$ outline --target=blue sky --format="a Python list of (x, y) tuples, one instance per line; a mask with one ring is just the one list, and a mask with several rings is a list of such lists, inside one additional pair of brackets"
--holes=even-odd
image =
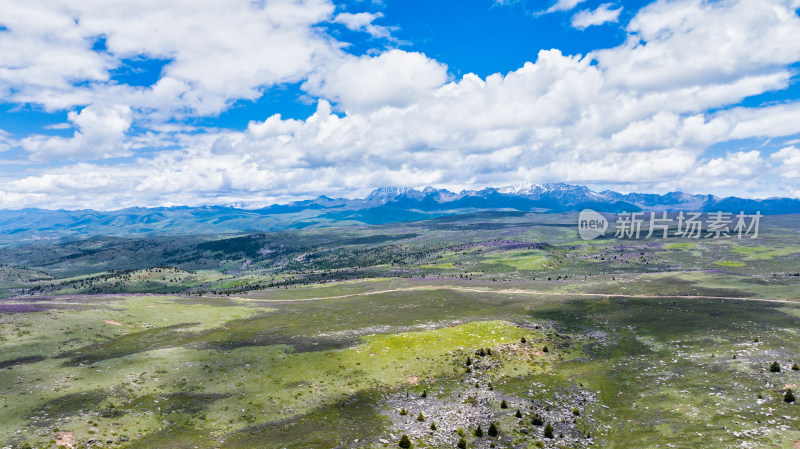
[(5, 6), (0, 27), (0, 208), (115, 208), (182, 204), (271, 203), (317, 196), (356, 196), (383, 185), (448, 187), (455, 190), (523, 183), (566, 182), (625, 191), (682, 191), (751, 197), (800, 196), (800, 0), (634, 1), (473, 1), (365, 0), (161, 1), (68, 3), (41, 0)]

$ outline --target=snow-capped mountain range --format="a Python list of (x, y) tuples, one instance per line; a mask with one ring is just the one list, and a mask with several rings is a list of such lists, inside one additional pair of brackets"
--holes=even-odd
[(483, 209), (512, 209), (522, 211), (547, 212), (562, 212), (593, 208), (602, 212), (641, 211), (715, 211), (721, 208), (727, 211), (739, 208), (748, 211), (759, 210), (765, 214), (800, 213), (800, 201), (787, 198), (775, 198), (756, 200), (733, 197), (723, 198), (711, 195), (696, 195), (679, 192), (663, 194), (620, 193), (608, 190), (597, 192), (584, 186), (561, 183), (535, 184), (525, 183), (494, 188), (490, 187), (478, 190), (464, 190), (457, 192), (429, 187), (420, 190), (406, 187), (382, 187), (374, 190), (363, 199), (333, 199), (325, 197), (278, 206), (270, 206), (263, 209), (306, 207), (314, 205), (322, 207), (339, 207), (359, 210), (365, 208), (382, 206), (394, 209), (403, 208), (422, 210), (445, 210), (465, 207)]
[(601, 212), (669, 211), (738, 212), (769, 214), (800, 214), (800, 200), (787, 198), (749, 199), (672, 192), (665, 194), (620, 193), (612, 191), (594, 191), (585, 186), (554, 183), (550, 184), (521, 184), (457, 192), (431, 187), (420, 189), (401, 187), (384, 187), (376, 189), (364, 198), (331, 198), (323, 195), (313, 199), (266, 206), (240, 203), (224, 206), (133, 208), (110, 211), (81, 210), (77, 211), (33, 209), (13, 210), (0, 210), (0, 245), (34, 239), (102, 235), (131, 235), (161, 233), (174, 234), (206, 234), (232, 232), (267, 231), (342, 224), (374, 224), (417, 220), (482, 211), (511, 211), (545, 213), (577, 211), (591, 209)]

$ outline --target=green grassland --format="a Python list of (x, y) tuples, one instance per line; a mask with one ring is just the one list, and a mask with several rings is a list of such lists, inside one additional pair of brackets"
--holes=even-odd
[[(473, 214), (411, 223), (210, 237), (104, 238), (0, 250), (0, 447), (271, 448), (397, 447), (401, 436), (407, 434), (415, 447), (454, 447), (462, 437), (469, 448), (550, 448), (763, 447), (794, 448), (800, 438), (800, 404), (783, 401), (787, 391), (800, 389), (800, 325), (800, 250), (795, 245), (800, 217), (766, 217), (758, 239), (577, 239), (571, 214)], [(553, 438), (544, 435), (545, 423), (555, 428)], [(493, 423), (499, 434), (487, 435)]]

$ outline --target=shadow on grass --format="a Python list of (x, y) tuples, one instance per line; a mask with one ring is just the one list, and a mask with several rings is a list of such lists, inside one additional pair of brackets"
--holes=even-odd
[(389, 423), (387, 418), (383, 417), (375, 405), (376, 393), (362, 393), (332, 405), (326, 405), (308, 414), (272, 423), (256, 425), (227, 436), (225, 442), (221, 447), (230, 449), (253, 448), (284, 448), (291, 449), (351, 447), (355, 439), (366, 441), (378, 438), (385, 433), (386, 427)]

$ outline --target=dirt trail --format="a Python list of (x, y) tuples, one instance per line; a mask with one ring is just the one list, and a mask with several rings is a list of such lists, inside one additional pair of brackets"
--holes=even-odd
[(103, 320), (104, 323), (116, 326), (129, 327), (117, 321), (111, 320)]
[(797, 303), (797, 299), (778, 299), (751, 297), (714, 296), (704, 295), (661, 295), (627, 294), (585, 293), (552, 292), (517, 289), (496, 289), (496, 290), (454, 286), (416, 286), (375, 291), (329, 296), (289, 299), (264, 299), (240, 297), (230, 297), (230, 299), (259, 302), (290, 302), (313, 301), (354, 297), (409, 291), (451, 290), (452, 291), (473, 292), (491, 294), (505, 294), (539, 296), (556, 296), (600, 298), (607, 299), (612, 297), (617, 298), (641, 298), (664, 299), (670, 298), (689, 299), (710, 299), (756, 301), (784, 303)]
[[(273, 303), (331, 300), (363, 296), (369, 296), (389, 293), (415, 291), (427, 291), (444, 290), (491, 294), (507, 294), (514, 295), (580, 297), (609, 299), (614, 298), (690, 299), (732, 300), (770, 302), (777, 303), (800, 304), (800, 298), (782, 299), (751, 297), (743, 297), (700, 295), (657, 295), (635, 294), (585, 293), (556, 292), (516, 289), (484, 289), (455, 286), (440, 286), (430, 285), (389, 289), (339, 295), (289, 299), (273, 299), (253, 298), (237, 296), (221, 296), (217, 297), (241, 301)], [(3, 301), (2, 305), (19, 305), (30, 304), (27, 302), (20, 302), (20, 297), (15, 300)], [(36, 304), (60, 304), (64, 301), (52, 299), (50, 300), (36, 300)], [(173, 294), (165, 296), (176, 296)]]

